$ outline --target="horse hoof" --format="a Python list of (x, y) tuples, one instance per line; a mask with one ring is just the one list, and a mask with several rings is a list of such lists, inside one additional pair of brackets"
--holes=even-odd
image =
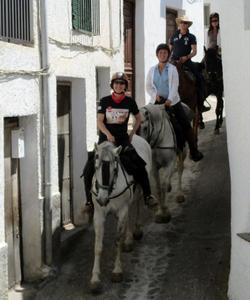
[(164, 224), (170, 222), (171, 218), (171, 214), (169, 213), (164, 213), (166, 214), (156, 215), (155, 216), (155, 223), (162, 224)]
[(126, 243), (128, 244), (123, 244), (122, 250), (125, 252), (127, 252), (127, 253), (132, 251), (133, 249), (133, 243)]
[(171, 184), (169, 184), (167, 190), (167, 192), (171, 192), (172, 188)]
[(176, 197), (176, 201), (179, 203), (183, 203), (185, 200), (185, 199), (184, 195), (179, 195)]
[(90, 284), (90, 290), (92, 294), (100, 294), (102, 291), (102, 285), (100, 281), (95, 282), (91, 283)]
[(115, 283), (117, 283), (122, 282), (123, 278), (123, 273), (112, 273), (111, 281)]
[(141, 230), (136, 230), (133, 234), (134, 239), (137, 240), (141, 240), (143, 236), (143, 231)]
[(219, 135), (220, 133), (219, 128), (214, 130), (214, 134)]

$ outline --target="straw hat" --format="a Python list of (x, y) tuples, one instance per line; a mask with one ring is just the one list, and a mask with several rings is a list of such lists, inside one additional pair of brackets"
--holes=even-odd
[(188, 18), (185, 14), (184, 16), (180, 16), (176, 18), (176, 22), (178, 26), (179, 26), (181, 22), (187, 22), (188, 23), (188, 27), (189, 27), (194, 23), (188, 19), (190, 18)]

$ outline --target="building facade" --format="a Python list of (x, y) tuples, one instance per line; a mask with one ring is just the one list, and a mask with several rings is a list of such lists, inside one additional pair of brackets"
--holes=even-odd
[(228, 295), (229, 299), (236, 300), (245, 300), (250, 299), (249, 283), (250, 279), (250, 205), (249, 199), (250, 195), (249, 179), (250, 175), (249, 160), (248, 154), (250, 150), (249, 125), (249, 113), (250, 107), (248, 99), (250, 93), (249, 80), (249, 67), (250, 27), (250, 4), (248, 0), (232, 1), (221, 0), (223, 1), (206, 0), (205, 4), (211, 12), (218, 12), (220, 16), (220, 23), (222, 50), (225, 105), (227, 120), (227, 137), (231, 179), (231, 257)]

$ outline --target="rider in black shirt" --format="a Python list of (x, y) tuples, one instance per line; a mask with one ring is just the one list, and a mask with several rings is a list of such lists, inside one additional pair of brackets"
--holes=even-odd
[[(107, 141), (114, 143), (117, 146), (122, 146), (122, 151), (120, 157), (122, 163), (128, 173), (134, 176), (135, 181), (141, 185), (143, 192), (145, 203), (150, 208), (157, 205), (157, 201), (151, 194), (149, 179), (145, 166), (146, 164), (142, 158), (138, 155), (131, 143), (132, 137), (138, 129), (141, 123), (141, 117), (136, 103), (132, 98), (125, 95), (125, 92), (128, 86), (128, 81), (126, 76), (123, 72), (118, 72), (113, 75), (111, 82), (111, 87), (114, 92), (110, 95), (101, 99), (98, 109), (97, 124), (100, 131), (98, 144)], [(94, 173), (94, 153), (92, 153), (89, 158), (83, 172), (87, 202), (87, 206), (92, 206), (91, 193), (92, 180)], [(130, 112), (135, 116), (135, 124), (130, 134), (127, 133), (128, 127), (128, 123)]]
[[(196, 79), (198, 92), (198, 109), (200, 113), (205, 112), (211, 108), (204, 106), (204, 100), (205, 95), (204, 88), (204, 79), (201, 73), (197, 69), (195, 64), (191, 60), (197, 53), (197, 44), (196, 37), (188, 31), (188, 28), (194, 23), (185, 16), (182, 17), (176, 18), (176, 22), (179, 28), (171, 38), (170, 41), (170, 49), (172, 52), (172, 60), (180, 62), (190, 70), (194, 75)], [(202, 130), (205, 126), (203, 121), (200, 121), (200, 127)]]

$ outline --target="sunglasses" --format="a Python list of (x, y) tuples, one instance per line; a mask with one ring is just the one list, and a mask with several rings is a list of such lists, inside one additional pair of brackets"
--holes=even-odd
[(113, 83), (118, 84), (125, 85), (125, 82), (120, 80), (113, 81), (115, 82)]
[(188, 25), (190, 23), (188, 22), (183, 21), (183, 22), (180, 23), (183, 24)]
[(210, 21), (212, 22), (218, 22), (218, 20), (216, 19), (212, 20)]

